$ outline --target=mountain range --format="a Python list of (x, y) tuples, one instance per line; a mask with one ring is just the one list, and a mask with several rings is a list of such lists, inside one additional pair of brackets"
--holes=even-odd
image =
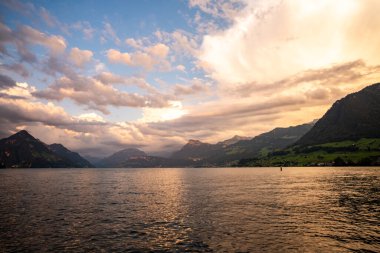
[(269, 152), (286, 147), (294, 143), (313, 127), (313, 123), (309, 123), (301, 125), (284, 128), (276, 128), (268, 132), (249, 139), (245, 138), (243, 139), (234, 137), (235, 141), (226, 140), (226, 141), (215, 144), (204, 143), (197, 140), (191, 140), (178, 151), (172, 154), (171, 158), (186, 160), (191, 164), (195, 166), (233, 166), (241, 159), (249, 157), (254, 157), (260, 154)]
[(0, 140), (0, 168), (43, 168), (50, 167), (54, 168), (81, 167), (94, 167), (92, 165), (78, 154), (69, 150), (60, 144), (56, 144), (48, 145), (35, 138), (26, 131), (22, 130), (7, 138)]
[(376, 166), (380, 165), (380, 82), (369, 86), (355, 93), (350, 94), (334, 103), (321, 119), (317, 121), (311, 129), (297, 141), (293, 144), (284, 149), (269, 153), (265, 156), (258, 156), (239, 161), (239, 166), (304, 166), (327, 165)]
[(93, 163), (97, 167), (197, 167), (220, 166), (287, 166), (330, 165), (380, 165), (380, 83), (369, 86), (358, 92), (350, 94), (334, 103), (321, 119), (305, 124), (283, 128), (277, 128), (252, 138), (237, 136), (215, 144), (205, 143), (199, 140), (190, 140), (180, 150), (176, 151), (168, 158), (151, 156), (136, 148), (128, 148), (117, 152), (108, 157), (101, 159), (91, 158), (92, 164), (77, 153), (71, 151), (60, 144), (47, 145), (23, 130), (7, 138), (0, 140), (0, 167), (4, 168), (23, 167), (29, 168), (48, 167), (93, 167)]
[(358, 92), (350, 94), (343, 98), (335, 102), (322, 118), (316, 122), (315, 126), (300, 139), (295, 143), (302, 146), (311, 145), (326, 143), (336, 141), (353, 140), (357, 140), (361, 138), (380, 138), (380, 84), (375, 84), (365, 88)]

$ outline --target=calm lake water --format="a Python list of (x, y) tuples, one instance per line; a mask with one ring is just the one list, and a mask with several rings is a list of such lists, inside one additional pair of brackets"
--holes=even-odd
[(277, 168), (200, 168), (196, 169), (28, 169), (0, 170), (0, 252), (26, 251), (31, 252), (138, 252), (142, 251), (177, 252), (237, 252), (380, 252), (380, 168), (285, 168), (282, 172)]

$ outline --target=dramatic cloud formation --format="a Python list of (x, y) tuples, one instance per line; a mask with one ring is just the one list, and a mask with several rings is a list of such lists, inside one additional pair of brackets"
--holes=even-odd
[(45, 90), (35, 92), (34, 95), (37, 97), (53, 100), (62, 100), (65, 98), (69, 98), (79, 104), (87, 105), (89, 109), (93, 109), (98, 110), (106, 114), (110, 114), (106, 107), (110, 105), (115, 106), (142, 107), (163, 107), (167, 105), (166, 97), (161, 97), (157, 94), (144, 96), (136, 93), (132, 93), (122, 92), (109, 85), (107, 85), (91, 77), (78, 76), (73, 76), (69, 77), (62, 77), (56, 80), (54, 84), (49, 86), (49, 88)]
[(179, 148), (190, 138), (215, 143), (235, 135), (254, 136), (274, 128), (305, 123), (321, 117), (334, 101), (380, 80), (380, 36), (378, 32), (380, 21), (380, 2), (372, 0), (307, 1), (303, 0), (229, 0), (200, 0), (180, 1), (168, 6), (166, 11), (160, 11), (160, 2), (150, 1), (154, 8), (146, 8), (139, 2), (114, 2), (111, 14), (107, 2), (97, 2), (79, 16), (77, 12), (61, 12), (61, 8), (73, 8), (72, 3), (31, 3), (14, 0), (0, 3), (5, 14), (0, 23), (0, 136), (4, 137), (21, 129), (27, 129), (46, 143), (58, 142), (85, 155), (104, 156), (127, 147), (138, 147), (151, 154), (167, 154)]
[(313, 3), (306, 1), (297, 0), (293, 1), (269, 1), (257, 8), (258, 3), (249, 2), (244, 14), (236, 18), (234, 24), (224, 31), (204, 37), (202, 48), (199, 58), (199, 65), (209, 72), (213, 78), (222, 83), (238, 85), (251, 82), (264, 83), (273, 82), (309, 69), (316, 69), (361, 59), (368, 65), (378, 64), (380, 49), (376, 45), (380, 43), (380, 36), (375, 31), (380, 21), (380, 17), (376, 13), (380, 6), (380, 2), (370, 1), (332, 1), (324, 0)]

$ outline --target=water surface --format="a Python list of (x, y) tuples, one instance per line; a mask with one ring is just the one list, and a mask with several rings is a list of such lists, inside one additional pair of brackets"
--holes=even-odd
[(137, 252), (141, 251), (182, 252), (221, 252), (380, 252), (380, 168), (285, 168), (282, 172), (277, 168), (209, 168), (187, 169), (14, 169), (0, 170), (0, 252), (28, 251), (33, 252), (90, 252)]

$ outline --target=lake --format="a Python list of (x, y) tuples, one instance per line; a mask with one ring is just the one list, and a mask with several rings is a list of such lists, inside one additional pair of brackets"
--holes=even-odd
[(279, 168), (240, 168), (96, 169), (8, 169), (0, 170), (0, 252), (26, 251), (31, 252), (144, 252), (148, 251), (161, 252), (221, 252), (380, 252), (380, 168), (286, 168), (281, 172)]

